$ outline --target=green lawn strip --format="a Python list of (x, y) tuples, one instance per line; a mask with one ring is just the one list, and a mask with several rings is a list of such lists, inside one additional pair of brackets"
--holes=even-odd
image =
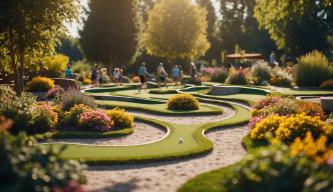
[(220, 169), (201, 174), (195, 177), (188, 181), (176, 191), (181, 192), (224, 192), (229, 191), (221, 183), (224, 179), (228, 178), (235, 165), (230, 165), (230, 166)]
[[(202, 135), (203, 131), (209, 130), (224, 126), (230, 126), (242, 123), (248, 119), (249, 115), (249, 111), (242, 107), (235, 105), (236, 111), (236, 115), (228, 119), (206, 124), (199, 124), (189, 125), (175, 124), (152, 119), (146, 118), (140, 118), (150, 123), (169, 128), (169, 135), (165, 138), (156, 142), (142, 145), (122, 146), (101, 146), (91, 145), (69, 144), (67, 148), (62, 154), (65, 159), (80, 159), (89, 164), (131, 163), (141, 161), (152, 161), (159, 160), (183, 158), (208, 152), (212, 150), (213, 146), (212, 142)], [(63, 144), (52, 144), (56, 146), (60, 146)], [(181, 140), (185, 141), (182, 143), (178, 142)]]
[(185, 111), (168, 110), (166, 107), (166, 104), (151, 104), (133, 103), (131, 102), (113, 101), (98, 100), (96, 101), (99, 106), (103, 108), (111, 108), (118, 107), (123, 108), (129, 110), (134, 110), (150, 112), (157, 114), (166, 115), (216, 115), (221, 114), (224, 112), (220, 108), (212, 106), (202, 105), (201, 106), (199, 110)]
[(47, 138), (58, 139), (88, 139), (108, 138), (124, 136), (133, 133), (134, 128), (125, 128), (123, 129), (106, 132), (88, 131), (72, 131), (74, 130), (68, 131), (62, 130), (44, 134), (41, 135), (42, 137), (43, 135)]
[(250, 106), (258, 100), (263, 98), (266, 97), (261, 95), (245, 94), (237, 94), (221, 96), (215, 96), (203, 94), (192, 94), (195, 96), (199, 98), (213, 99), (216, 100), (222, 100), (234, 102), (238, 102), (243, 103)]
[(296, 96), (333, 96), (333, 91), (325, 90), (295, 90), (287, 89), (289, 90), (280, 91), (280, 92), (293, 95)]

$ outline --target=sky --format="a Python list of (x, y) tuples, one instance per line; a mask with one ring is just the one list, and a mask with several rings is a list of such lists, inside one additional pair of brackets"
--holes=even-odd
[[(79, 23), (75, 23), (67, 24), (69, 31), (70, 36), (75, 37), (75, 38), (79, 37), (79, 30), (82, 26), (82, 21)], [(88, 1), (90, 0), (80, 0), (81, 4), (83, 7), (88, 8)], [(216, 10), (219, 10), (219, 5), (218, 0), (212, 0)], [(85, 17), (84, 13), (82, 11), (82, 13), (81, 17)]]

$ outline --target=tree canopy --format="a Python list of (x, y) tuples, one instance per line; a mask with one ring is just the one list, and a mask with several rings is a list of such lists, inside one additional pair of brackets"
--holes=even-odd
[(326, 51), (328, 47), (327, 36), (332, 33), (333, 15), (333, 0), (304, 0), (300, 1), (290, 0), (256, 0), (255, 15), (261, 27), (265, 28), (269, 33), (271, 37), (276, 43), (279, 49), (283, 49), (297, 56), (315, 49)]
[(221, 0), (221, 12), (222, 18), (220, 27), (222, 43), (222, 47), (225, 51), (230, 53), (235, 51), (235, 47), (237, 44), (240, 48), (250, 52), (258, 52), (262, 53), (267, 56), (275, 48), (274, 43), (270, 38), (266, 30), (260, 30), (258, 23), (254, 17), (254, 9), (256, 2), (255, 0)]
[(74, 0), (8, 0), (0, 2), (0, 49), (2, 57), (4, 57), (8, 60), (9, 68), (15, 73), (16, 79), (15, 83), (19, 92), (23, 90), (23, 73), (26, 68), (34, 64), (34, 59), (53, 54), (55, 50), (55, 45), (59, 42), (59, 38), (66, 35), (67, 30), (65, 23), (69, 23), (77, 19), (79, 11), (79, 0)]
[(137, 55), (139, 40), (139, 36), (141, 32), (141, 18), (139, 14), (139, 0), (99, 0), (97, 1), (91, 1), (89, 6), (90, 8), (89, 14), (82, 31), (80, 32), (81, 36), (80, 42), (83, 50), (88, 61), (106, 64), (110, 66), (121, 65), (125, 65), (132, 62)]
[(156, 56), (170, 59), (183, 58), (194, 58), (205, 54), (205, 52), (209, 49), (210, 45), (207, 39), (207, 30), (206, 11), (190, 0), (160, 0), (155, 5), (153, 9), (149, 12), (149, 16), (147, 24), (147, 28), (144, 34), (144, 46), (147, 51), (147, 53)]

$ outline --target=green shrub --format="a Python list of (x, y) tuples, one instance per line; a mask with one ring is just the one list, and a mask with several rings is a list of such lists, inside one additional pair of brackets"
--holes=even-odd
[(330, 79), (330, 76), (332, 72), (332, 66), (330, 65), (328, 60), (325, 55), (318, 51), (314, 51), (312, 52), (307, 54), (303, 56), (298, 59), (298, 65), (296, 65), (295, 72), (294, 76), (296, 84), (299, 86), (303, 86), (318, 87), (325, 81)]
[(15, 97), (16, 96), (16, 92), (9, 86), (5, 85), (0, 85), (0, 101), (4, 101), (8, 102), (12, 101)]
[(257, 62), (251, 67), (251, 73), (252, 77), (257, 78), (260, 83), (264, 82), (264, 81), (268, 82), (271, 78), (272, 74), (272, 69), (267, 62), (261, 61)]
[(28, 91), (33, 92), (46, 92), (54, 88), (55, 86), (54, 81), (51, 79), (44, 77), (40, 77), (34, 77), (31, 81), (27, 83), (28, 89)]
[(200, 105), (199, 101), (193, 96), (189, 94), (178, 94), (173, 96), (169, 99), (169, 100), (167, 104), (169, 110), (197, 110), (199, 109)]
[(279, 86), (283, 86), (288, 87), (292, 85), (292, 77), (291, 77), (284, 71), (280, 68), (279, 67), (275, 67), (273, 70), (273, 74), (269, 81), (270, 84), (272, 85)]
[(70, 109), (70, 110), (64, 113), (64, 118), (62, 123), (66, 125), (73, 126), (78, 126), (79, 124), (80, 115), (84, 113), (85, 112), (92, 110), (91, 108), (82, 104), (78, 104), (71, 108)]
[[(92, 66), (84, 60), (79, 61), (75, 62), (72, 66), (72, 71), (75, 73), (79, 73), (83, 72), (90, 73), (92, 70)], [(89, 77), (90, 79), (90, 76)]]
[(259, 150), (249, 155), (239, 163), (230, 169), (229, 174), (226, 174), (224, 178), (221, 182), (221, 184), (225, 189), (220, 191), (231, 191), (246, 192), (250, 191), (263, 192), (296, 191), (303, 191), (306, 179), (312, 174), (313, 163), (309, 160), (302, 156), (292, 157), (289, 153), (287, 146), (279, 147), (275, 146), (271, 146)]
[(71, 160), (64, 160), (61, 156), (61, 148), (60, 150), (53, 147), (46, 147), (43, 145), (38, 145), (35, 140), (22, 134), (18, 136), (13, 136), (2, 132), (0, 135), (0, 181), (1, 191), (29, 191), (33, 192), (38, 191), (73, 191), (82, 192), (84, 191), (81, 185), (85, 183), (86, 179), (82, 173), (82, 166), (77, 161)]
[(65, 92), (62, 96), (61, 101), (63, 111), (67, 111), (69, 110), (76, 105), (81, 104), (85, 105), (93, 109), (97, 108), (94, 98), (85, 95), (78, 90), (74, 89), (69, 89), (69, 90)]
[(42, 133), (54, 130), (58, 122), (58, 114), (54, 111), (52, 106), (48, 104), (43, 104), (39, 105), (35, 105), (33, 108), (33, 123), (32, 127), (27, 131), (30, 133)]
[(58, 76), (65, 71), (67, 66), (68, 66), (69, 62), (69, 57), (66, 56), (61, 54), (57, 54), (57, 55), (50, 57), (45, 58), (44, 60), (47, 70), (52, 73), (56, 76)]
[(248, 81), (246, 77), (246, 72), (243, 70), (231, 70), (230, 74), (227, 80), (227, 83), (235, 85), (247, 85), (248, 83)]
[(114, 127), (117, 129), (128, 128), (130, 128), (134, 126), (134, 116), (130, 114), (123, 109), (118, 108), (114, 108), (114, 109), (107, 111), (107, 115), (109, 115), (114, 123)]
[(13, 101), (9, 102), (1, 102), (0, 109), (0, 114), (4, 116), (13, 120), (14, 124), (11, 130), (11, 132), (16, 133), (20, 131), (28, 131), (34, 123), (33, 118), (34, 117), (33, 112), (33, 106), (36, 102), (36, 97), (29, 93), (22, 93), (19, 97), (15, 97)]
[(216, 73), (213, 73), (212, 78), (211, 76), (211, 81), (214, 82), (225, 83), (225, 82), (228, 77), (228, 71), (224, 69), (221, 70)]

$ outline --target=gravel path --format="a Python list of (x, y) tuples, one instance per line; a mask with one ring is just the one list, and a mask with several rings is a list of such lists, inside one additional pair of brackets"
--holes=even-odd
[(136, 145), (156, 141), (160, 139), (166, 134), (165, 130), (163, 130), (159, 127), (153, 125), (140, 122), (135, 122), (134, 132), (132, 134), (120, 137), (111, 138), (97, 139), (55, 139), (54, 138), (53, 143), (73, 143), (84, 144), (105, 145), (121, 146), (124, 145)]
[(172, 116), (168, 115), (157, 115), (150, 113), (146, 112), (132, 111), (128, 111), (132, 114), (136, 116), (142, 116), (150, 118), (157, 119), (168, 122), (171, 122), (177, 124), (201, 124), (218, 121), (226, 119), (234, 115), (235, 111), (232, 109), (223, 105), (220, 105), (204, 104), (207, 105), (218, 107), (223, 109), (223, 114), (219, 115), (197, 115), (199, 116), (191, 115), (186, 116), (182, 115), (176, 115)]
[(177, 160), (158, 163), (152, 163), (140, 165), (126, 165), (104, 166), (91, 166), (85, 173), (88, 179), (87, 189), (92, 191), (105, 192), (153, 192), (157, 191), (162, 192), (174, 192), (184, 183), (188, 180), (199, 174), (235, 163), (242, 159), (246, 153), (241, 144), (241, 140), (249, 131), (246, 127), (243, 126), (239, 127), (233, 127), (208, 133), (207, 137), (214, 142), (214, 150), (210, 154), (195, 158), (184, 160)]

